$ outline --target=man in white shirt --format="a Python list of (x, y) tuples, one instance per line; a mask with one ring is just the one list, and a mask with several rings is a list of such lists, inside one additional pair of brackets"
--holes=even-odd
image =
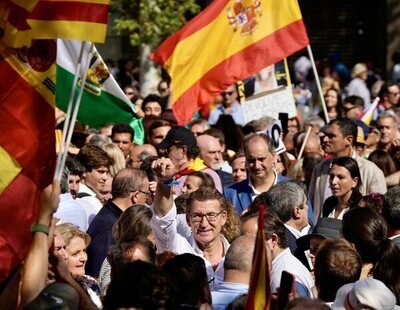
[(80, 198), (90, 204), (83, 205), (87, 214), (89, 224), (94, 217), (99, 211), (103, 205), (97, 196), (104, 188), (109, 177), (109, 168), (113, 163), (113, 159), (103, 150), (99, 147), (91, 145), (85, 145), (79, 152), (76, 158), (85, 168), (84, 177), (79, 187), (79, 192), (76, 198)]
[(204, 259), (209, 279), (214, 278), (214, 282), (211, 286), (211, 290), (217, 288), (219, 283), (223, 281), (224, 269), (223, 265), (225, 255), (229, 247), (229, 243), (221, 233), (221, 230), (227, 219), (227, 212), (223, 197), (216, 189), (206, 188), (202, 188), (191, 194), (187, 202), (187, 207), (186, 216), (188, 225), (191, 227), (192, 233), (187, 239), (177, 232), (176, 206), (173, 203), (173, 195), (170, 189), (165, 183), (173, 177), (175, 173), (175, 167), (169, 158), (161, 158), (153, 162), (152, 167), (158, 176), (159, 180), (165, 180), (158, 182), (154, 201), (152, 209), (154, 213), (151, 224), (156, 238), (156, 243), (158, 252), (162, 252), (168, 250), (179, 254), (190, 253), (200, 256)]
[[(265, 208), (265, 218), (264, 222), (265, 226), (266, 242), (272, 258), (271, 282), (271, 291), (272, 293), (276, 292), (280, 284), (281, 276), (283, 270), (293, 274), (295, 277), (295, 284), (297, 293), (301, 297), (313, 297), (312, 290), (314, 283), (311, 274), (303, 264), (292, 254), (286, 244), (286, 229), (284, 225), (277, 215), (269, 208)], [(241, 217), (241, 232), (256, 235), (258, 227), (258, 213), (250, 213), (248, 212)]]

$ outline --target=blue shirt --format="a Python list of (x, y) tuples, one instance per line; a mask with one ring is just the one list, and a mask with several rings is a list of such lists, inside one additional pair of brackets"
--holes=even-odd
[(231, 115), (234, 121), (237, 125), (243, 126), (244, 124), (244, 120), (243, 111), (241, 105), (237, 102), (233, 103), (233, 104), (229, 113), (226, 112), (226, 110), (222, 104), (219, 104), (215, 109), (211, 111), (208, 121), (209, 125), (215, 125), (219, 119), (220, 115), (227, 114)]

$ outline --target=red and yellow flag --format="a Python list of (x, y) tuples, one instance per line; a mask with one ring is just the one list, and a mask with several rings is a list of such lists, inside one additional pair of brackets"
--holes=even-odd
[(252, 0), (215, 0), (202, 12), (179, 31), (164, 41), (153, 56), (153, 59), (167, 70), (172, 79), (173, 100), (174, 104), (173, 109), (178, 122), (182, 125), (188, 122), (197, 110), (229, 86), (258, 72), (262, 69), (282, 59), (306, 46), (309, 42), (299, 6), (296, 0), (272, 0), (268, 1)]
[(54, 40), (36, 40), (29, 49), (12, 50), (0, 43), (0, 71), (3, 77), (0, 84), (0, 225), (0, 283), (4, 280), (17, 265), (23, 260), (27, 253), (31, 239), (30, 228), (37, 218), (41, 192), (52, 180), (54, 174), (55, 158), (55, 117), (54, 106), (56, 46)]
[(265, 228), (264, 219), (264, 205), (259, 205), (259, 216), (258, 229), (255, 243), (255, 247), (253, 257), (253, 266), (251, 274), (250, 283), (247, 300), (246, 309), (249, 310), (258, 310), (269, 309), (271, 298), (270, 278), (266, 248)]
[(32, 39), (40, 39), (61, 38), (73, 40), (73, 39), (85, 41), (100, 42), (104, 42), (107, 28), (108, 16), (109, 0), (7, 0), (0, 8), (0, 25), (3, 29), (4, 37), (4, 42), (8, 45), (17, 48), (25, 46), (30, 46)]

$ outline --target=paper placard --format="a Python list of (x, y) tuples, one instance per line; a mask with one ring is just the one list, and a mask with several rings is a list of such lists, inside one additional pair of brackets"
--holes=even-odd
[(291, 87), (283, 86), (273, 90), (260, 93), (254, 96), (248, 98), (242, 105), (244, 120), (245, 124), (253, 120), (256, 120), (264, 116), (269, 116), (275, 119), (279, 119), (279, 113), (288, 113), (288, 117), (291, 118), (295, 117), (297, 114), (296, 106)]
[(276, 154), (280, 154), (286, 151), (286, 148), (281, 138), (282, 128), (280, 119), (274, 122), (274, 123), (271, 127), (266, 130), (266, 134), (270, 137), (274, 143), (275, 149)]

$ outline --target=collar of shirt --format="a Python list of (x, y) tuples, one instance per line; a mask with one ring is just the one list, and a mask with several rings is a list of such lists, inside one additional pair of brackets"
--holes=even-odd
[(96, 196), (96, 193), (89, 187), (85, 184), (81, 183), (79, 185), (79, 193), (81, 193), (81, 192), (89, 194), (91, 196)]
[[(254, 200), (256, 196), (260, 195), (261, 193), (262, 192), (257, 191), (253, 185), (250, 176), (248, 179), (248, 184), (249, 186), (252, 190), (252, 200)], [(275, 169), (273, 171), (274, 175), (274, 179), (273, 186), (277, 184), (278, 176), (278, 174)]]
[[(200, 249), (193, 235), (193, 233), (190, 242), (192, 247), (197, 255), (202, 256), (200, 257), (205, 258), (204, 255), (203, 251)], [(226, 238), (222, 235), (220, 233), (219, 237), (222, 242), (224, 249), (224, 253), (226, 254), (229, 247), (229, 243)]]
[(296, 238), (297, 239), (305, 235), (307, 235), (310, 228), (310, 226), (309, 224), (300, 231), (299, 231), (293, 227), (289, 225), (285, 224), (284, 224), (285, 226)]

